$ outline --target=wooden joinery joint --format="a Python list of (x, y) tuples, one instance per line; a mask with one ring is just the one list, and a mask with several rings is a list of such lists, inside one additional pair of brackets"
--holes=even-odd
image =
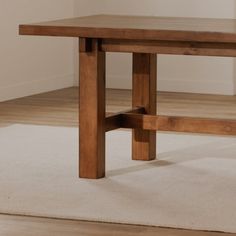
[(141, 107), (136, 107), (138, 108), (131, 109), (117, 113), (113, 114), (107, 115), (106, 120), (106, 132), (114, 130), (121, 128), (123, 128), (124, 124), (123, 119), (123, 115), (126, 114), (145, 114), (145, 108)]
[(93, 47), (92, 40), (91, 38), (80, 38), (79, 41), (79, 51), (82, 52), (92, 52)]

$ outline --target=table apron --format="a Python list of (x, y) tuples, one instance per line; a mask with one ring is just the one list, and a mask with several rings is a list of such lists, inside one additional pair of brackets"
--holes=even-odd
[(101, 50), (107, 52), (116, 52), (139, 53), (163, 54), (182, 55), (207, 56), (232, 57), (236, 57), (236, 43), (199, 42), (181, 41), (175, 41), (153, 40), (135, 40), (113, 39), (101, 39)]

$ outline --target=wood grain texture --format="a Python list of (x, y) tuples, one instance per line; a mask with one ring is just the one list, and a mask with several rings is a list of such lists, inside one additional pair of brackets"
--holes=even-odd
[(207, 42), (236, 43), (236, 27), (235, 29), (236, 20), (226, 19), (181, 18), (173, 17), (155, 17), (133, 16), (105, 15), (96, 15), (92, 16), (82, 17), (32, 24), (19, 25), (19, 33), (22, 35), (35, 35), (58, 36), (94, 38), (126, 39), (159, 40)]
[(32, 217), (15, 216), (5, 215), (0, 215), (0, 236), (22, 236), (20, 235), (28, 236), (51, 236), (55, 235), (60, 236), (123, 236), (166, 236), (235, 236), (236, 234), (221, 233), (213, 232), (209, 232), (186, 230), (171, 229), (155, 227), (151, 227), (131, 225), (111, 224), (103, 223), (87, 222), (79, 221), (63, 220)]
[[(133, 96), (132, 103), (133, 107), (143, 107), (146, 114), (155, 115), (156, 113), (156, 95), (157, 65), (157, 54), (139, 54), (133, 53)], [(154, 160), (156, 157), (156, 132), (143, 130), (139, 129), (134, 129), (132, 133), (132, 160)]]
[(194, 118), (188, 117), (160, 116), (156, 116), (137, 114), (126, 113), (122, 115), (122, 118), (120, 124), (120, 128), (133, 128), (146, 130), (167, 131), (172, 132), (201, 133), (206, 134), (227, 135), (236, 135), (236, 120), (210, 119)]
[[(78, 103), (79, 99), (78, 92), (78, 86), (49, 92), (4, 102), (0, 102), (0, 124), (16, 124), (14, 123), (56, 126), (78, 127)], [(180, 93), (166, 92), (158, 92), (157, 99), (158, 115), (169, 116), (214, 118), (215, 119), (223, 119), (236, 120), (236, 96), (214, 95)], [(118, 113), (123, 110), (132, 110), (132, 90), (106, 89), (106, 95), (107, 99), (106, 104), (106, 109), (109, 114)]]
[[(79, 54), (80, 66), (80, 86), (79, 95), (80, 99), (79, 106), (79, 129), (80, 127), (79, 136), (79, 141), (80, 145), (79, 152), (79, 176), (82, 178), (86, 178), (95, 179), (105, 177), (105, 53), (100, 51), (99, 50), (99, 40), (93, 39), (91, 43), (91, 51), (82, 50)], [(79, 47), (83, 48), (84, 44)]]
[(193, 42), (185, 41), (187, 42), (177, 41), (165, 41), (155, 40), (157, 41), (151, 40), (125, 40), (107, 39), (102, 40), (102, 50), (108, 52), (121, 52), (134, 53), (132, 52), (141, 53), (152, 53), (163, 54), (178, 55), (211, 56), (232, 57), (236, 57), (236, 43), (213, 43), (197, 42)]

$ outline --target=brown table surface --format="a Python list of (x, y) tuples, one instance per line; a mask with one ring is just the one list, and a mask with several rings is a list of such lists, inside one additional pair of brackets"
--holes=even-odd
[(236, 20), (230, 19), (209, 19), (197, 18), (163, 17), (128, 16), (110, 15), (94, 15), (92, 16), (73, 18), (33, 24), (20, 25), (20, 34), (25, 35), (63, 36), (72, 37), (108, 38), (152, 40), (169, 40), (190, 41), (213, 42), (220, 42), (224, 43), (228, 42), (236, 42)]

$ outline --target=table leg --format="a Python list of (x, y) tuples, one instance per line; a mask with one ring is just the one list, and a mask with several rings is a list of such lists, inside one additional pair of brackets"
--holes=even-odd
[[(146, 113), (152, 115), (156, 115), (156, 93), (157, 59), (157, 55), (155, 54), (133, 53), (133, 107), (145, 107)], [(156, 131), (146, 131), (139, 129), (134, 129), (132, 139), (132, 159), (135, 160), (145, 160), (143, 161), (154, 160), (156, 157)]]
[(79, 86), (80, 90), (79, 101), (80, 105), (79, 114), (79, 176), (82, 178), (97, 179), (105, 176), (105, 53), (99, 50), (99, 39), (80, 39), (80, 57), (79, 55), (80, 70), (79, 74), (80, 78)]

